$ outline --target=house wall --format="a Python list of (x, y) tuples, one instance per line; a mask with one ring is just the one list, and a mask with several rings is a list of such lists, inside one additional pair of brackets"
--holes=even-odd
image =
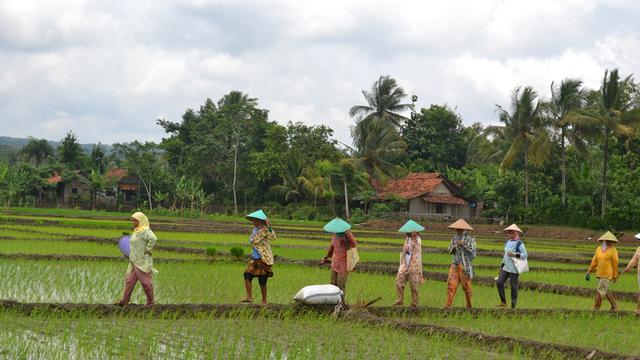
[(460, 205), (458, 204), (440, 204), (443, 208), (443, 213), (438, 213), (436, 212), (438, 204), (427, 202), (421, 198), (414, 198), (409, 201), (409, 213), (419, 215), (438, 217), (463, 218), (472, 218), (480, 215), (480, 210), (469, 208), (469, 204)]

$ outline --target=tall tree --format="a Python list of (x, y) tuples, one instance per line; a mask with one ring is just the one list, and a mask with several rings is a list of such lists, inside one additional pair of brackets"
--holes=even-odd
[(380, 76), (378, 80), (374, 82), (370, 91), (363, 90), (362, 93), (368, 105), (356, 105), (351, 108), (349, 113), (351, 117), (356, 117), (356, 125), (353, 132), (356, 137), (363, 137), (360, 133), (371, 127), (372, 123), (381, 122), (385, 125), (392, 125), (387, 128), (395, 130), (399, 127), (408, 119), (400, 113), (413, 110), (413, 104), (403, 102), (407, 95), (402, 87), (397, 84), (396, 80), (388, 76)]
[(602, 136), (603, 144), (602, 196), (601, 216), (603, 219), (606, 213), (607, 197), (607, 177), (609, 157), (609, 143), (611, 136), (622, 137), (629, 137), (635, 134), (635, 126), (640, 123), (640, 109), (632, 109), (631, 85), (631, 75), (621, 80), (618, 69), (606, 70), (601, 86), (596, 96), (592, 97), (589, 107), (573, 112), (570, 119), (576, 126), (587, 131), (593, 131), (598, 133)]
[(465, 132), (459, 115), (446, 106), (432, 105), (427, 109), (424, 108), (403, 126), (401, 132), (403, 138), (407, 145), (407, 152), (410, 161), (421, 160), (428, 163), (429, 170), (438, 170), (442, 172), (448, 167), (460, 168), (464, 165), (466, 158)]
[(353, 155), (359, 166), (369, 174), (370, 180), (383, 184), (387, 181), (389, 177), (393, 178), (403, 172), (402, 168), (398, 165), (406, 155), (406, 144), (395, 130), (392, 124), (384, 122), (371, 122), (366, 127), (362, 127), (360, 132), (354, 135), (356, 144), (356, 148)]
[(158, 145), (152, 142), (141, 143), (137, 141), (127, 144), (114, 144), (114, 149), (120, 157), (124, 159), (124, 164), (129, 173), (138, 177), (143, 185), (147, 196), (149, 209), (153, 211), (153, 205), (152, 196), (153, 192), (167, 177), (166, 163), (162, 157), (160, 149)]
[(84, 164), (84, 160), (85, 156), (75, 134), (74, 135), (70, 130), (62, 140), (60, 146), (58, 150), (60, 158), (60, 162), (66, 165), (69, 169), (73, 170), (77, 170), (81, 168)]
[(238, 214), (237, 195), (237, 191), (238, 155), (242, 139), (246, 137), (245, 130), (247, 126), (246, 122), (250, 120), (257, 107), (257, 99), (251, 98), (247, 95), (239, 91), (232, 91), (226, 95), (219, 101), (218, 106), (220, 112), (227, 116), (229, 121), (227, 122), (233, 142), (233, 172), (232, 189), (234, 205), (234, 213)]
[(51, 146), (46, 139), (38, 139), (30, 137), (28, 143), (21, 149), (21, 153), (25, 156), (28, 161), (34, 161), (35, 167), (39, 166), (42, 162), (48, 158), (53, 156), (54, 150)]
[(550, 149), (550, 145), (548, 133), (544, 130), (544, 124), (541, 114), (541, 108), (537, 98), (537, 93), (529, 86), (522, 88), (518, 88), (513, 92), (511, 102), (511, 113), (496, 104), (496, 106), (500, 121), (504, 123), (503, 135), (512, 142), (500, 166), (503, 168), (511, 167), (520, 153), (524, 155), (524, 180), (525, 209), (529, 204), (529, 160), (531, 159), (536, 163), (540, 164), (548, 154)]
[(108, 158), (103, 149), (101, 143), (93, 146), (90, 156), (91, 168), (96, 170), (99, 175), (104, 173), (106, 169)]
[(567, 177), (567, 166), (566, 141), (569, 141), (580, 154), (587, 154), (586, 145), (583, 139), (580, 129), (573, 126), (570, 121), (569, 113), (581, 108), (584, 102), (583, 90), (581, 89), (582, 81), (575, 79), (564, 79), (557, 87), (552, 81), (551, 86), (551, 99), (544, 104), (545, 111), (550, 118), (552, 126), (559, 132), (561, 149), (562, 197), (562, 204), (566, 209), (567, 203), (567, 193), (566, 189)]

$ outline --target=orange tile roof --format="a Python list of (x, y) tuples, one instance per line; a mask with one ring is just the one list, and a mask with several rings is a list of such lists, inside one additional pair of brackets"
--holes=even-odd
[(392, 180), (388, 182), (383, 191), (379, 192), (377, 196), (379, 198), (384, 198), (391, 194), (394, 194), (405, 199), (412, 199), (428, 193), (432, 191), (445, 180), (440, 173), (411, 173), (402, 179)]
[(54, 173), (53, 176), (49, 177), (46, 181), (50, 184), (56, 184), (62, 181), (63, 180), (62, 176), (56, 173)]
[(107, 171), (106, 175), (108, 176), (106, 177), (112, 178), (116, 180), (119, 180), (127, 176), (128, 176), (128, 172), (126, 169), (120, 168), (115, 168)]

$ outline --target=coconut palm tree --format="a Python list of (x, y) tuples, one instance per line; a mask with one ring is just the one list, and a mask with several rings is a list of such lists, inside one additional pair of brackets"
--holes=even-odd
[(284, 194), (284, 198), (285, 202), (297, 199), (301, 196), (302, 192), (300, 178), (303, 172), (303, 162), (302, 155), (298, 154), (287, 158), (284, 162), (280, 175), (282, 179), (282, 184), (275, 185), (271, 187), (272, 191)]
[(54, 149), (49, 144), (47, 140), (43, 139), (38, 139), (30, 137), (28, 143), (21, 149), (21, 153), (25, 156), (27, 160), (33, 160), (37, 168), (44, 160), (53, 156), (54, 154)]
[(408, 119), (400, 113), (412, 110), (414, 104), (402, 102), (407, 95), (402, 87), (398, 86), (397, 81), (389, 76), (380, 76), (378, 80), (374, 82), (370, 91), (362, 91), (364, 97), (368, 105), (356, 105), (352, 107), (349, 112), (351, 117), (355, 117), (357, 122), (354, 133), (358, 134), (361, 130), (370, 126), (372, 122), (382, 122), (390, 124), (396, 130)]
[(541, 115), (541, 107), (538, 100), (537, 94), (532, 88), (527, 86), (518, 88), (513, 92), (511, 102), (511, 114), (500, 106), (496, 105), (500, 121), (504, 123), (504, 128), (501, 129), (505, 138), (510, 140), (511, 144), (501, 163), (501, 168), (507, 168), (512, 166), (518, 156), (522, 153), (524, 157), (525, 199), (525, 208), (528, 207), (528, 193), (529, 167), (528, 165), (530, 160), (537, 164), (541, 164), (549, 153), (550, 149), (549, 135), (545, 128), (543, 119)]
[(561, 82), (559, 86), (555, 86), (554, 82), (551, 83), (551, 98), (548, 102), (544, 103), (544, 111), (551, 121), (551, 125), (559, 132), (561, 149), (562, 197), (562, 205), (566, 208), (567, 204), (566, 181), (566, 142), (571, 143), (578, 152), (583, 155), (587, 155), (588, 152), (580, 130), (571, 124), (568, 114), (572, 111), (579, 109), (584, 105), (584, 98), (581, 80), (573, 79), (566, 79)]
[(602, 135), (603, 144), (602, 198), (601, 215), (603, 219), (606, 213), (607, 195), (607, 178), (609, 154), (609, 141), (611, 136), (622, 137), (629, 137), (635, 134), (635, 128), (640, 122), (640, 109), (631, 109), (632, 105), (630, 93), (631, 75), (621, 80), (618, 69), (606, 70), (602, 83), (597, 95), (589, 107), (575, 111), (570, 114), (568, 120), (580, 129), (593, 132)]
[(354, 150), (354, 161), (369, 174), (370, 180), (383, 184), (386, 182), (389, 177), (393, 178), (402, 173), (402, 168), (398, 165), (402, 159), (406, 156), (406, 150), (407, 146), (395, 129), (391, 123), (374, 121), (361, 128), (359, 133), (354, 132), (356, 147)]

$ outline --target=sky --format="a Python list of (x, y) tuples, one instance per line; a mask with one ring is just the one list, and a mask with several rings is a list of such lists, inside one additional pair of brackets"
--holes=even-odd
[(550, 84), (568, 77), (580, 78), (587, 87), (598, 88), (606, 69), (619, 68), (622, 75), (640, 72), (640, 1), (558, 1), (489, 1), (267, 0), (191, 0), (179, 1), (157, 0), (0, 0), (0, 136), (59, 139), (72, 130), (82, 143), (144, 141), (159, 141), (166, 135), (156, 121), (158, 117), (177, 122), (188, 108), (198, 108), (208, 97), (216, 101), (231, 90), (240, 90), (257, 99), (260, 107), (269, 110), (270, 119), (282, 124), (293, 121), (330, 126), (338, 140), (351, 145), (350, 127), (356, 122), (347, 114), (351, 106), (366, 103), (361, 93), (382, 75), (391, 75), (408, 94), (418, 96), (417, 107), (446, 104), (460, 114), (464, 124), (496, 124), (495, 104), (508, 106), (511, 93), (517, 86), (530, 85), (543, 97), (548, 97)]

